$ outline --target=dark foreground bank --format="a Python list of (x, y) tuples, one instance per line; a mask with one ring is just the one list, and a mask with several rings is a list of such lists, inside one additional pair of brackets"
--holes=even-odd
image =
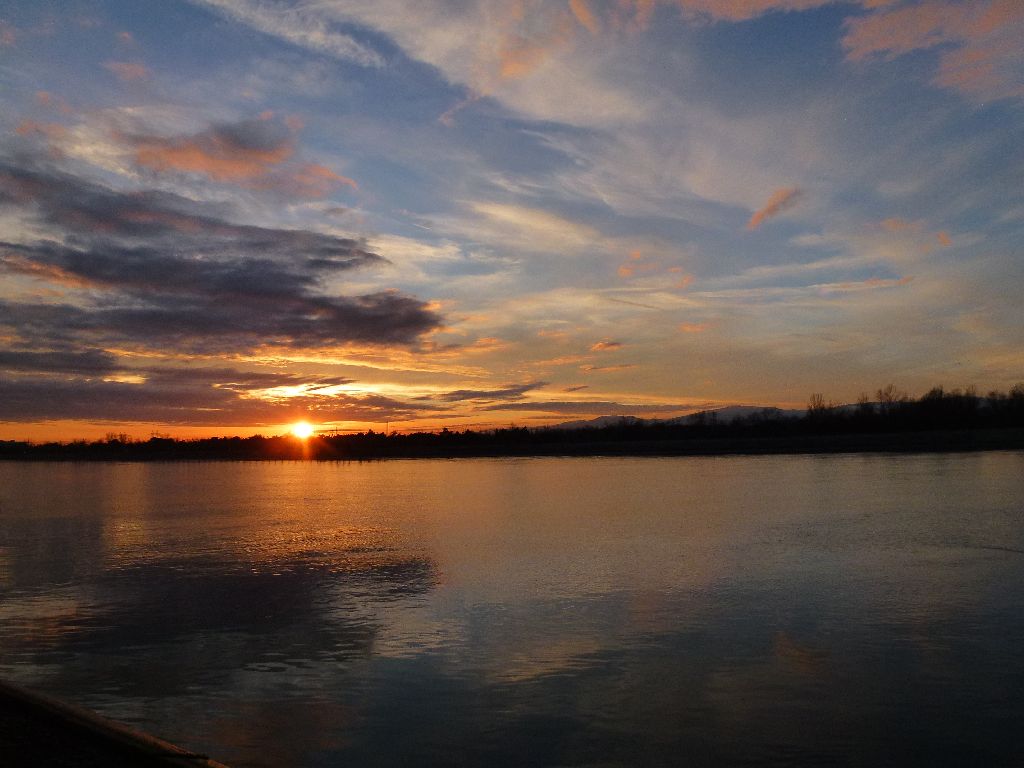
[(0, 441), (0, 460), (104, 460), (108, 461), (187, 460), (368, 460), (390, 458), (437, 458), (510, 456), (701, 455), (875, 452), (952, 452), (1024, 448), (1024, 385), (1017, 385), (1008, 393), (993, 392), (983, 398), (971, 392), (932, 390), (915, 400), (880, 389), (878, 402), (862, 402), (852, 406), (826, 405), (820, 396), (813, 396), (805, 413), (796, 417), (775, 409), (765, 409), (723, 423), (713, 410), (663, 422), (645, 422), (625, 417), (597, 428), (508, 427), (504, 429), (401, 433), (367, 432), (355, 434), (319, 435), (306, 439), (289, 436), (179, 440), (155, 436), (144, 442), (122, 435), (95, 442), (43, 443)]
[(90, 712), (42, 695), (0, 682), (0, 752), (5, 758), (4, 764), (42, 766), (50, 768), (166, 768), (170, 766), (184, 766), (188, 768), (226, 768), (221, 764), (203, 755), (190, 752), (155, 737), (139, 732)]
[(0, 461), (232, 461), (289, 460), (359, 461), (388, 459), (559, 456), (692, 456), (857, 453), (883, 452), (900, 453), (932, 453), (1004, 450), (1024, 450), (1024, 429), (979, 429), (896, 432), (759, 434), (755, 432), (720, 435), (697, 432), (674, 434), (648, 428), (630, 429), (580, 430), (578, 434), (538, 433), (527, 430), (501, 430), (496, 433), (453, 432), (389, 435), (375, 433), (311, 438), (304, 441), (289, 437), (218, 438), (186, 441), (155, 439), (143, 442), (117, 442), (57, 444), (0, 443)]

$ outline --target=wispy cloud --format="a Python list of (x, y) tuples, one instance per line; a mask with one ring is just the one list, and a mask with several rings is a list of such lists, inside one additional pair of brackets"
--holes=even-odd
[(588, 415), (637, 414), (660, 414), (677, 413), (681, 411), (693, 411), (694, 405), (668, 401), (660, 404), (644, 403), (631, 403), (619, 401), (590, 399), (592, 400), (531, 401), (523, 403), (500, 403), (488, 406), (483, 410), (498, 411), (516, 411), (558, 414)]
[(585, 372), (594, 372), (599, 373), (612, 372), (632, 369), (637, 367), (636, 364), (599, 365), (588, 364), (579, 366), (579, 369)]
[(578, 22), (593, 35), (599, 35), (603, 29), (599, 18), (590, 4), (589, 0), (569, 0), (569, 7)]
[(689, 334), (697, 333), (701, 333), (707, 330), (710, 326), (706, 323), (700, 322), (682, 322), (678, 327), (681, 332)]
[(150, 73), (147, 67), (141, 63), (120, 61), (106, 61), (103, 66), (120, 80), (124, 82), (130, 82), (144, 80), (150, 78)]
[(770, 196), (765, 205), (754, 213), (749, 220), (746, 229), (751, 230), (757, 229), (766, 219), (774, 217), (790, 209), (796, 205), (802, 196), (801, 190), (795, 187), (778, 189)]
[(258, 0), (191, 0), (196, 4), (215, 10), (229, 18), (242, 23), (265, 34), (283, 39), (293, 44), (360, 65), (372, 67), (384, 66), (384, 59), (379, 53), (350, 35), (332, 26), (315, 8), (308, 10), (303, 8)]
[(3, 21), (0, 21), (0, 46), (8, 47), (12, 47), (16, 44), (18, 35), (17, 29), (13, 26)]
[(835, 0), (669, 0), (677, 5), (688, 15), (705, 16), (715, 20), (723, 20), (736, 22), (749, 20), (768, 13), (807, 10), (829, 4)]

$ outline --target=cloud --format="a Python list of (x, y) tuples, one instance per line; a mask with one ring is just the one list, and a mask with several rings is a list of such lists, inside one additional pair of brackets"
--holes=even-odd
[(436, 221), (438, 225), (455, 234), (497, 247), (514, 249), (529, 253), (558, 252), (569, 252), (576, 253), (601, 244), (604, 239), (600, 232), (587, 224), (571, 220), (542, 209), (517, 205), (488, 202), (473, 202), (467, 206), (471, 215)]
[(689, 334), (697, 333), (701, 333), (707, 330), (709, 326), (707, 323), (700, 322), (696, 323), (692, 322), (682, 322), (678, 327), (681, 332)]
[(262, 118), (214, 126), (203, 132), (189, 136), (170, 138), (150, 136), (126, 136), (125, 141), (135, 147), (136, 161), (140, 166), (159, 171), (173, 170), (203, 174), (217, 181), (249, 180), (266, 174), (270, 168), (288, 159), (294, 152), (293, 131), (281, 120)]
[(890, 60), (915, 51), (944, 46), (933, 83), (978, 100), (1024, 97), (1024, 50), (1020, 44), (1024, 31), (1024, 5), (1017, 0), (990, 0), (986, 2), (950, 2), (946, 0), (933, 0), (929, 2), (883, 9), (867, 15), (848, 19), (842, 43), (848, 59), (855, 62), (876, 59)]
[(747, 230), (755, 230), (766, 220), (794, 207), (802, 196), (802, 191), (795, 187), (779, 189), (772, 193), (765, 205), (753, 214), (747, 224)]
[(177, 172), (203, 175), (215, 181), (233, 183), (256, 189), (273, 189), (292, 196), (309, 198), (324, 197), (343, 185), (358, 188), (355, 182), (320, 164), (289, 162), (295, 154), (296, 135), (300, 126), (296, 121), (277, 117), (268, 112), (256, 119), (218, 124), (198, 133), (182, 136), (167, 137), (139, 134), (122, 134), (118, 138), (132, 149), (135, 163), (142, 168), (162, 173)]
[(67, 347), (62, 349), (34, 350), (0, 350), (0, 371), (18, 371), (40, 373), (71, 373), (81, 375), (102, 375), (114, 372), (117, 367), (116, 357), (102, 350), (96, 349), (80, 350)]
[(569, 6), (571, 11), (578, 22), (589, 31), (592, 35), (596, 36), (601, 33), (602, 26), (600, 21), (590, 4), (588, 0), (569, 0)]
[(15, 45), (17, 41), (17, 29), (6, 22), (0, 21), (0, 46), (6, 47)]
[(786, 12), (807, 10), (830, 4), (835, 0), (673, 0), (687, 17), (704, 16), (712, 19), (737, 22), (749, 20), (773, 12)]
[(319, 422), (405, 420), (424, 415), (426, 408), (379, 395), (328, 395), (302, 396), (272, 400), (255, 398), (233, 389), (218, 386), (189, 371), (171, 381), (157, 379), (141, 383), (96, 379), (58, 379), (51, 377), (0, 377), (0, 421), (25, 422), (65, 419), (127, 423), (138, 422), (168, 425), (276, 425), (304, 418)]
[(451, 391), (433, 397), (444, 402), (478, 401), (483, 402), (491, 402), (505, 400), (519, 400), (528, 392), (544, 387), (548, 382), (530, 382), (525, 384), (511, 385), (498, 389), (486, 390), (467, 390), (467, 389)]
[(905, 286), (914, 280), (914, 276), (907, 275), (899, 278), (880, 278), (874, 277), (859, 281), (845, 282), (814, 285), (809, 287), (819, 290), (824, 293), (845, 293)]
[(579, 366), (579, 369), (585, 372), (611, 372), (631, 369), (638, 367), (634, 364), (624, 364), (599, 366), (597, 365), (588, 364)]
[(174, 194), (153, 191), (121, 192), (53, 169), (0, 161), (0, 208), (11, 208), (52, 232), (55, 239), (0, 243), (0, 268), (77, 291), (63, 304), (37, 304), (8, 300), (0, 303), (0, 325), (22, 338), (45, 344), (90, 340), (187, 350), (245, 350), (268, 344), (299, 348), (322, 347), (349, 343), (410, 344), (440, 325), (441, 319), (426, 302), (392, 290), (349, 296), (328, 294), (324, 283), (357, 268), (385, 263), (360, 242), (305, 230), (291, 230), (235, 224), (211, 212), (211, 208)]
[(66, 127), (60, 124), (54, 123), (44, 123), (29, 119), (23, 119), (16, 127), (15, 132), (21, 136), (40, 136), (50, 141), (59, 141), (67, 135), (68, 131)]
[(603, 340), (595, 343), (590, 347), (590, 351), (598, 352), (605, 351), (610, 351), (622, 349), (624, 346), (620, 341)]
[[(468, 0), (455, 6), (448, 0), (421, 0), (413, 4), (400, 0), (327, 0), (273, 4), (256, 0), (192, 0), (202, 7), (218, 9), (222, 14), (294, 44), (322, 53), (327, 52), (323, 41), (343, 34), (340, 30), (356, 25), (386, 36), (407, 56), (436, 68), (448, 82), (468, 92), (442, 118), (451, 124), (455, 113), (484, 97), (493, 98), (521, 113), (544, 119), (563, 119), (568, 114), (583, 123), (600, 123), (610, 120), (633, 120), (644, 111), (644, 101), (626, 84), (614, 84), (602, 75), (608, 48), (577, 46), (576, 31), (587, 34), (565, 0), (508, 0), (499, 3)], [(384, 64), (383, 57), (373, 53), (374, 61), (355, 61), (375, 65)]]
[(911, 232), (920, 233), (924, 227), (924, 222), (919, 220), (915, 221), (908, 221), (895, 216), (882, 220), (881, 226), (885, 231), (894, 233), (907, 232)]
[(582, 414), (597, 415), (620, 414), (660, 414), (677, 412), (682, 410), (693, 411), (693, 405), (667, 402), (663, 404), (631, 404), (614, 401), (603, 400), (571, 401), (535, 401), (512, 403), (499, 403), (484, 407), (483, 410), (494, 411), (530, 411), (557, 414)]
[(346, 61), (368, 67), (379, 67), (384, 65), (384, 59), (379, 53), (351, 36), (335, 28), (316, 10), (254, 0), (193, 0), (194, 3), (218, 12), (228, 18), (244, 24), (265, 34), (285, 40), (292, 44)]
[(130, 82), (148, 79), (150, 74), (148, 69), (142, 64), (130, 62), (112, 61), (106, 61), (103, 66), (123, 82)]

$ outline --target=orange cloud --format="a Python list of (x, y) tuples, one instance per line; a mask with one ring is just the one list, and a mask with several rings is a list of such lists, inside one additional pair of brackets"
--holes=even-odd
[(475, 82), (468, 96), (458, 102), (438, 117), (439, 122), (450, 127), (454, 124), (455, 115), (477, 101), (492, 94), (503, 80), (515, 80), (525, 78), (548, 60), (553, 54), (572, 42), (580, 12), (585, 16), (589, 8), (584, 1), (577, 8), (550, 10), (540, 13), (535, 5), (531, 4), (528, 10), (525, 0), (509, 0), (495, 7), (501, 15), (496, 22), (497, 43), (480, 49), (475, 67)]
[(35, 101), (38, 106), (45, 108), (54, 108), (63, 114), (71, 114), (74, 110), (63, 100), (44, 90), (40, 90), (35, 93)]
[(530, 364), (534, 366), (558, 366), (578, 363), (589, 358), (587, 356), (579, 355), (566, 355), (553, 358), (533, 361)]
[(896, 217), (885, 218), (881, 223), (881, 227), (886, 231), (894, 233), (907, 231), (916, 232), (920, 232), (923, 228), (923, 222), (919, 220), (917, 221), (909, 221)]
[(62, 139), (67, 133), (66, 127), (53, 123), (43, 123), (27, 119), (20, 122), (16, 128), (16, 133), (21, 136), (40, 135), (52, 140)]
[(266, 174), (268, 166), (279, 164), (288, 158), (293, 152), (292, 146), (286, 145), (264, 150), (235, 146), (210, 136), (208, 140), (175, 140), (153, 139), (140, 143), (136, 152), (136, 161), (139, 165), (158, 171), (180, 171), (203, 174), (217, 181), (235, 181), (254, 178)]
[(944, 231), (939, 231), (937, 234), (937, 238), (940, 244), (944, 247), (950, 247), (952, 244), (952, 240), (948, 232)]
[[(567, 14), (560, 14), (543, 25), (528, 28), (524, 25), (517, 25), (517, 29), (506, 35), (499, 48), (499, 75), (501, 79), (519, 79), (529, 74), (541, 65), (558, 49), (570, 41), (573, 34), (572, 17)], [(516, 21), (523, 22), (522, 17), (517, 14), (512, 14)]]
[(747, 224), (747, 230), (757, 229), (766, 219), (771, 218), (793, 207), (802, 196), (801, 190), (795, 187), (778, 189), (772, 194), (765, 205), (753, 214)]
[(7, 23), (0, 21), (0, 45), (5, 46), (12, 46), (16, 44), (17, 37), (17, 33), (15, 28)]
[(715, 20), (744, 21), (772, 12), (806, 10), (830, 4), (833, 0), (678, 0), (678, 4), (685, 14), (705, 16)]
[(971, 13), (971, 7), (967, 4), (952, 6), (945, 3), (931, 3), (923, 5), (908, 6), (846, 20), (847, 31), (842, 41), (849, 60), (858, 61), (878, 55), (891, 59), (909, 52), (947, 42), (965, 28)]
[(870, 278), (860, 281), (815, 285), (820, 291), (828, 293), (843, 292), (851, 292), (878, 289), (884, 289), (907, 285), (914, 280), (914, 275), (909, 275), (899, 278)]
[(88, 287), (93, 285), (92, 281), (65, 270), (58, 266), (38, 263), (13, 252), (0, 252), (0, 268), (15, 274), (19, 274), (46, 282), (71, 287)]
[(686, 333), (700, 333), (706, 331), (709, 327), (707, 323), (701, 323), (683, 322), (678, 327), (681, 332)]
[(563, 340), (568, 338), (569, 334), (566, 330), (546, 329), (540, 329), (536, 335), (541, 338), (550, 338), (556, 340)]
[(617, 365), (597, 366), (588, 364), (578, 367), (585, 372), (611, 372), (630, 369), (637, 367), (635, 364), (623, 364)]
[(301, 197), (317, 198), (324, 197), (341, 186), (348, 186), (357, 191), (358, 186), (354, 180), (336, 173), (323, 165), (315, 164), (305, 164), (291, 172), (267, 179), (266, 188), (274, 188)]
[(1024, 4), (1017, 0), (989, 0), (985, 2), (952, 2), (948, 0), (934, 0), (927, 3), (884, 10), (848, 21), (842, 43), (850, 61), (862, 61), (875, 58), (890, 60), (911, 52), (942, 45), (946, 47), (939, 58), (939, 67), (932, 83), (981, 99), (1024, 97), (1020, 71), (1024, 56), (1020, 42), (1024, 34)]
[(219, 182), (233, 183), (253, 189), (273, 189), (288, 195), (309, 198), (322, 198), (342, 186), (358, 189), (355, 181), (339, 174), (322, 164), (289, 162), (295, 153), (295, 136), (302, 126), (302, 121), (293, 118), (279, 119), (271, 112), (265, 112), (256, 119), (216, 126), (199, 133), (180, 137), (128, 136), (121, 137), (134, 146), (136, 163), (141, 167), (160, 172), (180, 172), (201, 174)]
[(611, 351), (620, 349), (624, 346), (621, 342), (609, 340), (603, 340), (593, 344), (590, 348), (590, 351), (598, 352), (603, 351)]
[(143, 65), (138, 63), (114, 61), (109, 61), (104, 63), (104, 68), (111, 72), (119, 79), (124, 82), (129, 82), (143, 80), (149, 78), (149, 70)]
[[(634, 250), (629, 253), (627, 261), (617, 268), (618, 276), (625, 279), (640, 275), (657, 273), (661, 271), (663, 267), (662, 263), (657, 260), (644, 261), (641, 252), (638, 250)], [(675, 274), (683, 273), (683, 268), (676, 266), (665, 268), (668, 273)], [(677, 287), (682, 287), (689, 283), (693, 278), (684, 275)]]
[(595, 36), (601, 33), (601, 23), (591, 7), (588, 0), (569, 0), (569, 7), (578, 22)]
[(677, 290), (685, 289), (687, 287), (694, 281), (694, 276), (690, 274), (686, 274), (681, 267), (670, 267), (667, 271), (673, 274), (679, 274), (681, 276), (672, 287)]

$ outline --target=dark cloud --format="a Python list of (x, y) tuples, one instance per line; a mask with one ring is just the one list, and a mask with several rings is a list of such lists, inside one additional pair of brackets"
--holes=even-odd
[(327, 294), (323, 279), (385, 261), (358, 241), (314, 232), (237, 224), (228, 220), (226, 210), (216, 210), (175, 194), (152, 191), (125, 193), (32, 162), (0, 161), (0, 204), (33, 213), (43, 227), (56, 231), (62, 242), (0, 243), (0, 269), (81, 290), (73, 304), (0, 303), (0, 323), (23, 340), (40, 346), (128, 342), (183, 351), (225, 352), (272, 344), (303, 348), (329, 346), (350, 342), (377, 344), (409, 344), (439, 325), (442, 319), (419, 299), (390, 290), (349, 297)]
[(0, 350), (0, 371), (15, 371), (53, 373), (68, 373), (84, 375), (102, 375), (114, 372), (117, 366), (115, 357), (104, 351), (92, 349), (81, 351), (64, 349), (41, 351), (15, 350)]
[(525, 393), (545, 386), (548, 382), (532, 382), (523, 384), (513, 385), (498, 389), (488, 390), (457, 390), (435, 396), (439, 400), (446, 402), (455, 402), (471, 400), (489, 402), (504, 400), (520, 400)]
[[(233, 354), (268, 344), (294, 348), (328, 347), (351, 342), (374, 345), (410, 345), (442, 321), (423, 301), (393, 290), (342, 296), (326, 289), (349, 271), (386, 262), (358, 241), (305, 230), (291, 230), (235, 223), (228, 207), (206, 205), (175, 194), (150, 190), (130, 192), (119, 191), (25, 158), (0, 160), (0, 208), (12, 209), (48, 236), (26, 242), (0, 241), (0, 273), (30, 277), (60, 291), (43, 300), (0, 300), (0, 335), (8, 340), (0, 355), (0, 420), (22, 422), (63, 419), (174, 424), (278, 424), (301, 417), (318, 421), (409, 419), (421, 415), (424, 408), (376, 395), (331, 394), (326, 388), (351, 382), (348, 378), (300, 375), (279, 370), (244, 371), (231, 368), (141, 364), (109, 351), (126, 347), (149, 352)], [(219, 128), (218, 141), (255, 153), (270, 151), (287, 139), (262, 122)], [(303, 388), (304, 394), (292, 398), (262, 399), (256, 391), (286, 386)]]
[(229, 367), (159, 367), (150, 366), (130, 369), (132, 373), (136, 373), (152, 381), (164, 383), (188, 383), (192, 384), (203, 382), (222, 388), (241, 390), (263, 389), (273, 387), (305, 385), (314, 389), (350, 384), (353, 380), (347, 377), (333, 376), (308, 376), (279, 370), (271, 371), (245, 371)]
[(228, 258), (297, 261), (318, 270), (345, 269), (385, 262), (380, 256), (367, 250), (359, 241), (303, 230), (288, 230), (240, 224), (229, 222), (230, 208), (197, 202), (173, 193), (151, 190), (132, 192), (118, 191), (54, 169), (27, 162), (0, 161), (0, 204), (20, 207), (34, 212), (43, 222), (59, 230), (71, 247), (92, 252), (111, 248), (122, 250), (141, 247), (189, 258)]
[(257, 374), (216, 375), (180, 369), (153, 373), (142, 384), (113, 380), (57, 378), (50, 376), (0, 376), (0, 421), (29, 422), (67, 419), (121, 423), (145, 422), (165, 425), (278, 424), (303, 418), (319, 422), (404, 420), (423, 415), (424, 409), (379, 395), (317, 394), (270, 400), (249, 396), (251, 389), (290, 384), (308, 383), (309, 379), (287, 375), (265, 379)]
[(692, 410), (692, 406), (680, 404), (648, 405), (635, 405), (625, 404), (613, 401), (547, 401), (549, 402), (509, 403), (501, 403), (485, 406), (483, 410), (502, 410), (533, 411), (558, 414), (629, 414), (674, 412), (686, 410)]

